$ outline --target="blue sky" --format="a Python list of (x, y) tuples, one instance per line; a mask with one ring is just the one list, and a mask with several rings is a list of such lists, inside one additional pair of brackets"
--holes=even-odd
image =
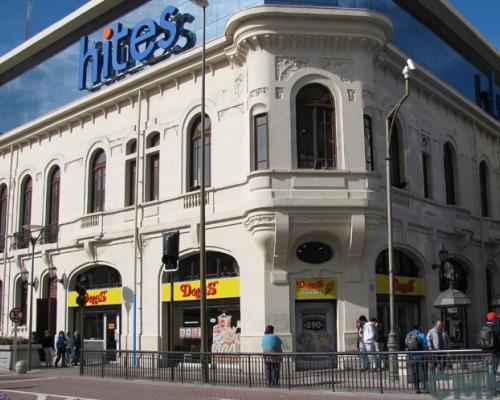
[[(470, 21), (500, 50), (500, 30), (498, 26), (498, 18), (500, 15), (500, 0), (449, 0), (453, 5)], [(0, 0), (0, 56), (4, 53), (23, 42), (25, 34), (26, 0)], [(86, 3), (86, 0), (33, 0), (32, 32), (36, 33), (73, 11), (82, 5)]]

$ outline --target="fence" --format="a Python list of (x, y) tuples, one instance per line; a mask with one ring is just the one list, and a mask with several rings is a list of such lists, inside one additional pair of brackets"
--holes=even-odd
[(366, 353), (286, 353), (267, 355), (256, 353), (229, 354), (225, 353), (207, 353), (107, 351), (85, 350), (82, 356), (84, 361), (79, 373), (87, 376), (187, 383), (209, 383), (215, 385), (250, 387), (266, 387), (275, 384), (287, 389), (314, 389), (334, 391), (366, 391), (389, 392), (422, 391), (431, 393), (444, 392), (469, 395), (474, 394), (476, 398), (495, 392), (495, 379), (493, 374), (488, 374), (487, 364), (492, 359), (492, 355), (478, 351)]

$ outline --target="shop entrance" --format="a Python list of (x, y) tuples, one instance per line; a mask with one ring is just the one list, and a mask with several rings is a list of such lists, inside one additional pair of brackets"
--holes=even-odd
[(336, 352), (336, 334), (337, 330), (336, 323), (336, 301), (297, 301), (295, 305), (296, 335), (296, 348), (297, 352)]
[[(414, 322), (421, 321), (419, 302), (419, 297), (409, 296), (395, 296), (395, 305), (396, 333), (398, 340), (399, 349), (404, 351), (405, 345), (405, 337), (408, 332), (413, 329)], [(389, 313), (389, 296), (385, 295), (377, 295), (377, 319), (382, 322), (387, 336), (389, 329), (390, 322)]]

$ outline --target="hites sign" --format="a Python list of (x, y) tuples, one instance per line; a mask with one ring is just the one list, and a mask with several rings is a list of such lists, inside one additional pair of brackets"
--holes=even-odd
[[(95, 43), (93, 47), (89, 48), (89, 40), (87, 36), (80, 38), (80, 56), (78, 78), (78, 90), (97, 88), (102, 84), (109, 83), (128, 72), (132, 73), (146, 65), (160, 61), (171, 55), (180, 53), (193, 47), (195, 43), (195, 34), (184, 28), (184, 24), (192, 22), (195, 18), (189, 14), (180, 14), (178, 9), (173, 6), (167, 6), (162, 12), (158, 22), (148, 18), (142, 20), (132, 29), (126, 28), (119, 22), (110, 27), (104, 28), (102, 33), (104, 41)], [(87, 87), (88, 79), (87, 74), (91, 68), (91, 75), (92, 87)]]

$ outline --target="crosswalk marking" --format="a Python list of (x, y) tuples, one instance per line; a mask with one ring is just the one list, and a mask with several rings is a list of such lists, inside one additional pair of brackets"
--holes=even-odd
[[(98, 400), (100, 399), (95, 399), (80, 397), (76, 397), (61, 395), (42, 393), (31, 392), (15, 390), (7, 389), (0, 389), (0, 393), (4, 392), (22, 394), (36, 396), (36, 400), (47, 400), (48, 397), (66, 400)], [(25, 381), (27, 380), (22, 380)]]

